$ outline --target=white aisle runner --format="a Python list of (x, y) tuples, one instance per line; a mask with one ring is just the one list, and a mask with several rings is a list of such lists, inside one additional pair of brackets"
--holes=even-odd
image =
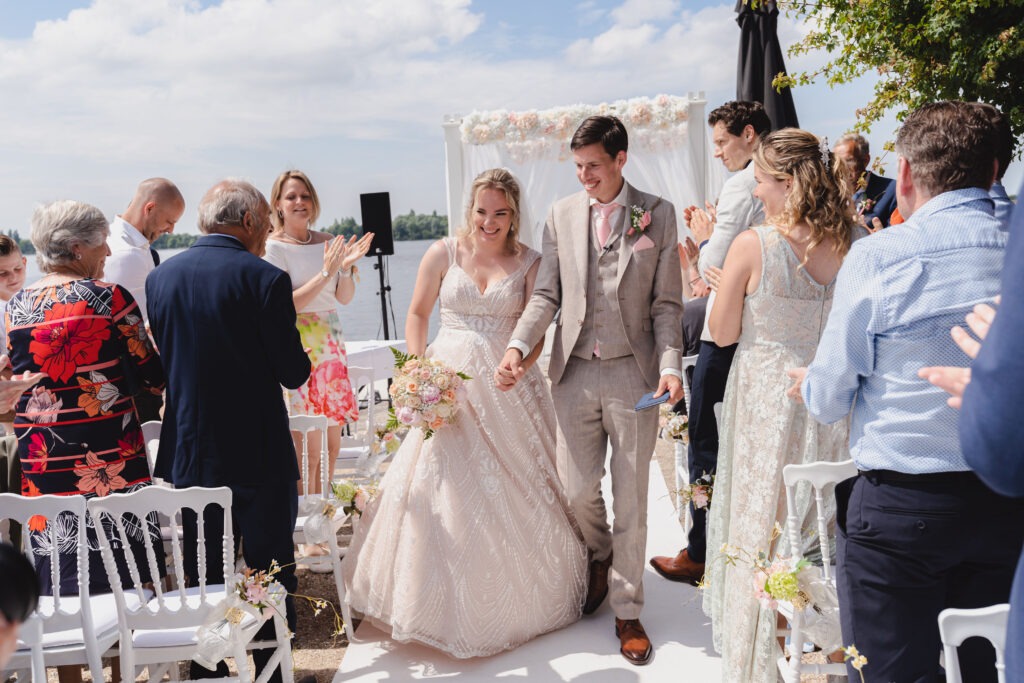
[[(464, 681), (528, 680), (532, 683), (562, 682), (585, 683), (617, 683), (677, 681), (716, 681), (720, 679), (720, 661), (712, 648), (710, 624), (700, 609), (701, 594), (691, 586), (664, 580), (648, 566), (644, 577), (645, 605), (641, 619), (655, 647), (655, 656), (648, 666), (639, 667), (628, 664), (618, 652), (619, 642), (614, 633), (614, 617), (606, 601), (596, 613), (564, 629), (541, 636), (516, 649), (489, 658), (458, 660), (422, 645), (397, 643), (367, 622), (359, 627), (334, 679), (335, 683), (448, 679)], [(647, 556), (673, 554), (686, 544), (657, 464), (652, 460), (649, 493)], [(608, 478), (604, 482), (606, 501), (611, 502)]]

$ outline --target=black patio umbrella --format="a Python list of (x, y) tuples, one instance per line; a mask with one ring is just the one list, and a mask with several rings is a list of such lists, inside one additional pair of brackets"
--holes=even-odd
[(774, 0), (762, 0), (754, 10), (750, 6), (750, 0), (736, 0), (737, 20), (741, 30), (737, 76), (737, 100), (756, 101), (763, 104), (775, 130), (782, 128), (799, 126), (791, 91), (786, 87), (780, 94), (772, 85), (772, 81), (779, 72), (785, 72), (785, 68), (782, 49), (778, 39), (777, 30), (778, 9)]

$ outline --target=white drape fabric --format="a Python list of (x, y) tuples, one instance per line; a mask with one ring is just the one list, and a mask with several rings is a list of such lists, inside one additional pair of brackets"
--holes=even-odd
[[(688, 130), (699, 128), (707, 141), (707, 127), (702, 120), (695, 128), (689, 125), (690, 100), (683, 97), (660, 95), (653, 98), (639, 98), (595, 105), (578, 105), (541, 111), (513, 112), (506, 111), (474, 112), (463, 117), (461, 128), (464, 200), (469, 201), (468, 189), (476, 175), (490, 168), (505, 167), (518, 178), (522, 186), (526, 214), (531, 220), (522, 224), (522, 242), (534, 248), (540, 249), (544, 222), (554, 201), (581, 189), (574, 170), (569, 142), (578, 125), (590, 115), (607, 114), (618, 116), (625, 124), (629, 137), (628, 160), (623, 174), (635, 187), (670, 200), (676, 206), (680, 239), (688, 232), (682, 218), (682, 209), (692, 204), (701, 204), (704, 196), (716, 197), (724, 179), (722, 167), (711, 155), (710, 140), (700, 147), (706, 150), (705, 158), (697, 159)], [(700, 187), (695, 167), (698, 162), (706, 168), (708, 194)], [(453, 219), (453, 229), (462, 221), (464, 205)]]

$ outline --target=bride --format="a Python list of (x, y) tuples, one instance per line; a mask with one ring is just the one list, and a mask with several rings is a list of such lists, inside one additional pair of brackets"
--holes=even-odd
[[(515, 647), (540, 634), (566, 626), (579, 618), (586, 584), (586, 550), (554, 469), (555, 419), (546, 380), (534, 365), (541, 346), (523, 363), (530, 368), (514, 392), (500, 392), (491, 377), (533, 287), (541, 255), (519, 243), (520, 189), (512, 175), (504, 169), (491, 169), (474, 179), (464, 229), (455, 237), (433, 243), (421, 261), (405, 329), (409, 352), (435, 358), (472, 377), (456, 421), (425, 441), (420, 430), (410, 432), (380, 484), (380, 494), (368, 508), (342, 564), (349, 604), (400, 641), (417, 640), (459, 658), (486, 656)], [(429, 315), (439, 298), (441, 327), (432, 345), (426, 346)]]

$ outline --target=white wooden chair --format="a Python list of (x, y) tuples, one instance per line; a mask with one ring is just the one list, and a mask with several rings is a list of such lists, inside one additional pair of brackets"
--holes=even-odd
[[(114, 595), (109, 594), (91, 595), (89, 589), (89, 553), (86, 530), (87, 521), (85, 497), (78, 495), (64, 496), (48, 495), (28, 497), (7, 493), (0, 495), (0, 518), (18, 522), (22, 527), (22, 551), (38, 567), (37, 559), (48, 554), (50, 561), (50, 576), (54, 595), (41, 596), (31, 624), (26, 622), (18, 649), (11, 657), (9, 668), (16, 671), (33, 670), (32, 680), (46, 681), (45, 671), (39, 672), (40, 666), (87, 665), (94, 680), (103, 681), (102, 655), (118, 640), (117, 612)], [(72, 543), (78, 548), (75, 558), (79, 589), (79, 595), (62, 595), (60, 589), (61, 563), (68, 564), (68, 556), (61, 558), (60, 551), (72, 548)], [(46, 520), (45, 540), (33, 547), (28, 521), (34, 518), (36, 526)]]
[[(345, 592), (340, 565), (344, 550), (338, 546), (338, 534), (349, 517), (338, 506), (326, 522), (324, 538), (307, 539), (307, 527), (314, 515), (322, 515), (326, 505), (334, 507), (330, 475), (328, 468), (328, 455), (326, 433), (328, 422), (325, 416), (298, 415), (289, 417), (289, 426), (292, 432), (302, 436), (302, 476), (303, 494), (300, 498), (299, 509), (293, 534), (294, 544), (324, 543), (327, 554), (310, 556), (297, 554), (295, 560), (297, 566), (304, 566), (315, 572), (333, 573), (346, 631), (351, 639), (351, 617), (345, 599)], [(320, 477), (321, 493), (310, 493), (309, 478), (309, 458), (318, 451), (320, 455)], [(319, 438), (310, 438), (316, 432)], [(313, 448), (308, 446), (313, 440)]]
[(967, 638), (979, 636), (988, 639), (994, 646), (996, 653), (996, 668), (999, 683), (1005, 683), (1005, 666), (1004, 655), (1007, 626), (1010, 608), (1009, 604), (1001, 604), (988, 607), (975, 609), (962, 609), (948, 608), (943, 610), (938, 617), (938, 624), (943, 647), (947, 683), (962, 683), (957, 649)]
[[(145, 422), (141, 426), (143, 437), (143, 441), (146, 451), (148, 465), (151, 479), (154, 475), (157, 455), (159, 446), (162, 421), (155, 420)], [(154, 478), (154, 480), (164, 485), (162, 481)]]
[[(350, 366), (348, 369), (351, 386), (357, 397), (362, 389), (366, 390), (366, 407), (361, 416), (366, 420), (350, 425), (352, 433), (342, 436), (341, 445), (336, 464), (354, 467), (355, 475), (349, 478), (373, 479), (374, 472), (368, 468), (371, 455), (371, 448), (375, 438), (376, 419), (375, 373), (373, 367), (361, 366)], [(356, 431), (360, 424), (364, 425), (363, 429)]]
[[(823, 492), (826, 486), (836, 484), (857, 475), (857, 470), (852, 460), (840, 462), (820, 462), (800, 465), (792, 464), (785, 466), (783, 473), (787, 505), (786, 532), (795, 561), (800, 559), (801, 545), (801, 520), (796, 515), (796, 487), (799, 482), (807, 482), (813, 489), (817, 518), (817, 530), (822, 559), (820, 585), (823, 593), (835, 594), (835, 580), (830, 547), (829, 524)], [(845, 676), (847, 671), (845, 664), (836, 662), (816, 663), (806, 663), (802, 661), (804, 641), (814, 638), (806, 631), (808, 614), (813, 608), (797, 610), (791, 604), (779, 602), (779, 612), (788, 620), (789, 628), (779, 630), (779, 635), (789, 637), (789, 659), (784, 654), (777, 661), (779, 673), (787, 683), (799, 683), (802, 674)], [(815, 643), (827, 647), (835, 644)]]
[[(676, 491), (682, 490), (689, 482), (687, 447), (683, 441), (676, 441), (674, 447), (676, 478)], [(687, 373), (687, 368), (695, 366), (698, 355), (684, 356), (682, 362), (682, 379), (685, 403), (689, 415), (691, 408), (691, 388)], [(680, 521), (686, 531), (690, 525), (688, 505), (679, 505)]]
[[(152, 486), (127, 494), (89, 500), (89, 512), (95, 525), (111, 527), (122, 543), (115, 549), (104, 535), (100, 534), (100, 546), (104, 564), (112, 584), (118, 611), (122, 681), (134, 681), (140, 668), (149, 668), (149, 680), (159, 680), (168, 671), (175, 679), (178, 662), (191, 659), (197, 652), (197, 629), (222, 607), (230, 586), (222, 583), (210, 584), (207, 579), (205, 527), (203, 513), (207, 506), (220, 507), (213, 514), (223, 514), (222, 574), (228, 582), (235, 573), (230, 489), (193, 487), (178, 489)], [(141, 584), (138, 565), (133, 554), (126, 551), (128, 527), (153, 512), (171, 519), (171, 559), (168, 571), (168, 585), (178, 587), (173, 590), (165, 590), (160, 581), (155, 582), (150, 595)], [(252, 680), (245, 647), (271, 647), (275, 650), (258, 680), (265, 683), (279, 666), (285, 673), (285, 680), (292, 681), (292, 660), (287, 626), (282, 613), (275, 613), (276, 641), (255, 644), (235, 643), (231, 650), (238, 672), (238, 680), (247, 683)], [(183, 510), (195, 511), (198, 521), (197, 548), (185, 549), (181, 529)], [(151, 575), (157, 575), (157, 563), (152, 536), (145, 534), (145, 556)], [(186, 552), (198, 553), (197, 576), (186, 579), (184, 560)], [(130, 575), (132, 589), (121, 589), (122, 581), (115, 554)]]

